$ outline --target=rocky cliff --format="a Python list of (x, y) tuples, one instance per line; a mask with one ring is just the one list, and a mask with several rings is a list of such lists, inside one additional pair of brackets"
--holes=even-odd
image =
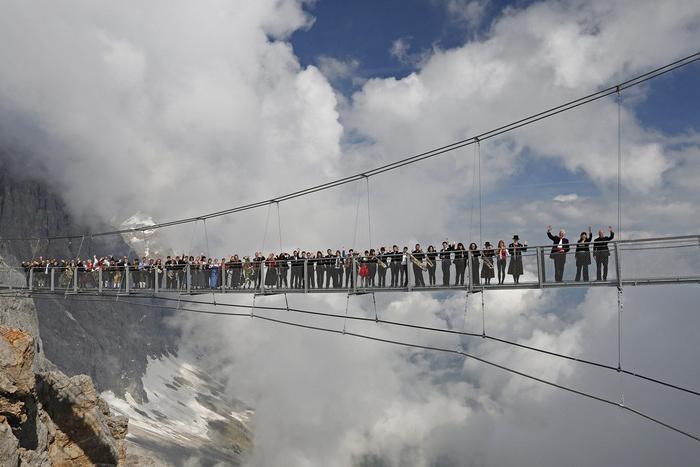
[[(20, 466), (54, 466), (127, 465), (125, 438), (127, 433), (128, 418), (111, 414), (108, 404), (98, 396), (90, 378), (84, 375), (69, 377), (59, 371), (44, 371), (37, 367), (35, 338), (26, 332), (6, 326), (0, 326), (0, 465), (9, 467)], [(136, 465), (140, 460), (132, 459), (131, 464)]]
[[(102, 440), (94, 445), (102, 454), (88, 454), (79, 443), (70, 448), (71, 440), (106, 435), (116, 419), (103, 409), (129, 416), (134, 422), (126, 443), (130, 452), (156, 458), (155, 463), (142, 457), (136, 465), (240, 465), (242, 454), (252, 449), (252, 410), (234, 399), (229, 399), (207, 371), (191, 364), (192, 359), (178, 355), (179, 331), (170, 325), (172, 311), (150, 307), (140, 307), (116, 301), (80, 301), (80, 297), (48, 296), (29, 298), (0, 296), (0, 324), (18, 329), (32, 337), (35, 386), (21, 399), (7, 398), (9, 407), (18, 412), (16, 419), (37, 417), (16, 404), (25, 400), (44, 407), (42, 415), (44, 422), (37, 424), (36, 438), (44, 441), (33, 450), (29, 443), (23, 449), (40, 453), (44, 447), (52, 446), (53, 452), (63, 443), (74, 458), (93, 461), (119, 444)], [(121, 236), (80, 241), (18, 241), (11, 238), (62, 235), (112, 229), (82, 216), (78, 219), (50, 186), (13, 169), (14, 165), (5, 160), (0, 147), (0, 255), (5, 263), (17, 265), (21, 259), (36, 256), (70, 257), (97, 254), (127, 254), (131, 249)], [(6, 417), (0, 430), (0, 437), (14, 447), (12, 433), (18, 449), (23, 446), (12, 417)], [(66, 418), (64, 409), (74, 403), (95, 423), (86, 432), (80, 418)], [(102, 394), (110, 400), (111, 410), (97, 394)], [(121, 436), (121, 430), (112, 435)]]

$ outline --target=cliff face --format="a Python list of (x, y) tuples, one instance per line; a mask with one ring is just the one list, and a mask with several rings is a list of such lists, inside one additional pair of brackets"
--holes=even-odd
[[(149, 307), (136, 307), (116, 302), (80, 302), (56, 296), (35, 300), (33, 305), (0, 298), (0, 305), (5, 311), (0, 314), (0, 323), (15, 325), (21, 329), (35, 329), (34, 336), (41, 335), (40, 349), (57, 368), (68, 374), (86, 374), (91, 377), (99, 391), (111, 391), (122, 398), (127, 391), (139, 401), (146, 397), (141, 380), (145, 372), (148, 358), (155, 358), (176, 352), (177, 332), (165, 324), (171, 312)], [(37, 257), (76, 257), (79, 250), (82, 257), (94, 254), (128, 254), (130, 249), (120, 236), (95, 238), (82, 240), (28, 241), (6, 240), (11, 238), (57, 236), (80, 233), (88, 230), (76, 220), (58, 194), (41, 181), (29, 179), (17, 173), (13, 164), (0, 157), (0, 255), (6, 263), (16, 265), (26, 258)], [(91, 229), (107, 230), (111, 229), (95, 221)]]
[(128, 422), (126, 417), (112, 415), (108, 406), (98, 395), (89, 377), (82, 375), (69, 378), (60, 371), (42, 371), (37, 369), (35, 363), (35, 339), (28, 333), (15, 328), (0, 325), (0, 465), (9, 467), (20, 466), (44, 466), (55, 465), (88, 466), (97, 464), (108, 465), (126, 465), (126, 448), (125, 444)]
[[(120, 462), (126, 427), (97, 394), (104, 394), (113, 410), (134, 420), (128, 443), (130, 451), (158, 459), (157, 465), (218, 465), (239, 465), (244, 454), (252, 448), (252, 410), (239, 402), (228, 398), (210, 375), (190, 363), (196, 359), (177, 355), (178, 330), (168, 325), (174, 312), (151, 306), (138, 306), (108, 299), (104, 301), (83, 301), (86, 297), (47, 295), (31, 298), (0, 296), (0, 324), (19, 329), (31, 336), (34, 386), (17, 397), (6, 396), (6, 405), (0, 408), (0, 453), (26, 451), (25, 456), (8, 454), (8, 462), (0, 455), (0, 465), (39, 465), (50, 455), (55, 459), (71, 459), (54, 465), (87, 465), (103, 460)], [(42, 256), (68, 257), (110, 254), (128, 254), (131, 249), (120, 236), (80, 241), (15, 241), (8, 238), (65, 235), (88, 231), (70, 212), (57, 194), (40, 181), (23, 178), (9, 168), (0, 151), (0, 255), (7, 264), (18, 265), (21, 259)], [(90, 223), (92, 230), (109, 230), (113, 227)], [(152, 460), (141, 458), (133, 465), (154, 465)], [(157, 305), (161, 302), (138, 299), (139, 304)], [(16, 280), (24, 282), (20, 273)]]

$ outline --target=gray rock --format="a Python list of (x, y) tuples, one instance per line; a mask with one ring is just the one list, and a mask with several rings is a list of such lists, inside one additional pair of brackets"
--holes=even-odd
[(0, 465), (10, 467), (14, 467), (19, 465), (19, 451), (18, 453), (19, 446), (17, 438), (14, 435), (11, 428), (3, 416), (1, 417), (0, 426)]

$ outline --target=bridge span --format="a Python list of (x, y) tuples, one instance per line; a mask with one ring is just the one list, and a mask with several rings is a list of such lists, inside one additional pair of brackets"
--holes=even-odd
[[(484, 291), (531, 289), (609, 287), (680, 284), (700, 284), (700, 235), (683, 236), (614, 241), (609, 242), (608, 273), (597, 278), (597, 262), (592, 252), (587, 281), (582, 272), (577, 278), (576, 244), (572, 244), (569, 252), (564, 254), (564, 273), (560, 280), (555, 280), (552, 245), (529, 247), (522, 254), (523, 274), (516, 284), (512, 275), (507, 275), (502, 285), (495, 276), (488, 285), (482, 275), (485, 261), (495, 261), (467, 253), (463, 282), (456, 282), (456, 267), (454, 255), (450, 257), (449, 264), (438, 257), (432, 266), (410, 261), (402, 271), (396, 271), (398, 283), (392, 287), (390, 266), (384, 271), (386, 282), (380, 287), (379, 276), (381, 268), (375, 268), (373, 281), (360, 276), (361, 259), (356, 257), (337, 268), (331, 267), (328, 274), (318, 275), (318, 270), (327, 266), (311, 258), (299, 263), (297, 284), (291, 283), (290, 268), (271, 268), (263, 264), (251, 273), (246, 282), (244, 273), (218, 267), (215, 273), (210, 270), (195, 270), (186, 265), (180, 268), (144, 271), (133, 271), (130, 267), (88, 271), (77, 268), (35, 268), (28, 270), (6, 266), (0, 267), (0, 290), (34, 293), (121, 295), (175, 293), (191, 295), (208, 294), (244, 294), (269, 295), (285, 293), (298, 294), (340, 293), (345, 294), (467, 291), (474, 293)], [(322, 284), (317, 283), (318, 276), (323, 278)]]

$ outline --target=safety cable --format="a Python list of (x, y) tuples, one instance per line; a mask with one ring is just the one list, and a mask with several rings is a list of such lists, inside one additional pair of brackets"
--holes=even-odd
[[(300, 314), (333, 318), (338, 319), (373, 322), (394, 326), (469, 337), (478, 337), (531, 351), (588, 365), (615, 372), (620, 372), (633, 377), (700, 397), (700, 391), (684, 387), (623, 368), (618, 370), (617, 366), (610, 365), (564, 354), (517, 342), (487, 334), (432, 327), (383, 319), (375, 319), (371, 317), (352, 316), (347, 314), (347, 305), (345, 316), (336, 314), (297, 308), (291, 308), (271, 306), (259, 306), (255, 307), (261, 310), (280, 311), (287, 311)], [(106, 296), (72, 295), (68, 298), (75, 301), (96, 302), (113, 301)], [(153, 299), (163, 301), (175, 301), (177, 299), (159, 296), (148, 296), (130, 295), (129, 298), (142, 299)], [(213, 305), (209, 302), (196, 300), (181, 299), (182, 303), (197, 305)], [(0, 292), (0, 298), (15, 298), (23, 292), (13, 291), (11, 292)], [(34, 292), (31, 298), (49, 300), (51, 293), (46, 292), (40, 293)], [(217, 303), (219, 307), (244, 308), (250, 308), (245, 304)], [(254, 303), (257, 295), (253, 295)]]
[[(301, 197), (390, 171), (453, 151), (503, 134), (557, 115), (606, 97), (656, 78), (700, 60), (700, 52), (696, 52), (675, 61), (642, 74), (617, 84), (520, 119), (476, 135), (430, 150), (356, 174), (344, 177), (275, 197), (227, 209), (193, 217), (184, 218), (148, 226), (147, 230), (151, 230), (189, 223), (205, 218), (213, 218), (227, 215)], [(142, 228), (132, 228), (93, 233), (93, 236), (113, 235), (143, 230)], [(79, 234), (62, 236), (39, 237), (49, 239), (61, 239), (80, 238)], [(27, 238), (5, 239), (6, 240), (27, 240)]]
[[(294, 322), (260, 315), (256, 315), (254, 318), (278, 324), (310, 330), (341, 335), (347, 335), (362, 339), (421, 350), (453, 354), (461, 356), (527, 379), (586, 398), (597, 401), (601, 403), (620, 408), (631, 413), (696, 441), (700, 442), (699, 436), (626, 405), (580, 390), (509, 367), (458, 349), (451, 349), (377, 337), (374, 336), (319, 326)], [(179, 311), (216, 315), (239, 316), (249, 316), (242, 313), (227, 313), (202, 310), (180, 309)]]

